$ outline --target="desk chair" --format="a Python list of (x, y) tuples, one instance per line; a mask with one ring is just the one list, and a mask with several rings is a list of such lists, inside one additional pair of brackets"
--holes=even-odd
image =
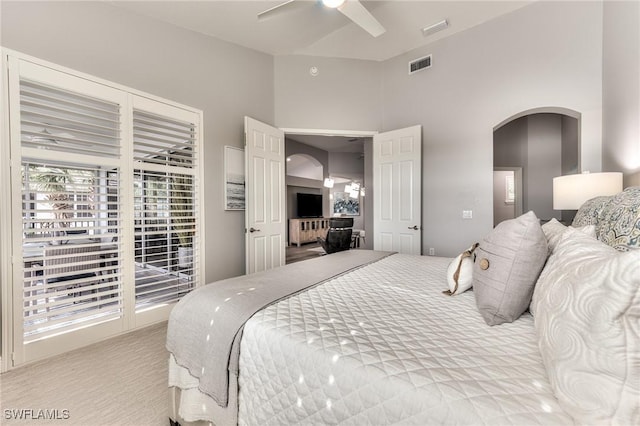
[(352, 243), (353, 223), (353, 218), (331, 218), (329, 221), (329, 227), (325, 238), (318, 237), (318, 241), (328, 255), (329, 254), (350, 249)]

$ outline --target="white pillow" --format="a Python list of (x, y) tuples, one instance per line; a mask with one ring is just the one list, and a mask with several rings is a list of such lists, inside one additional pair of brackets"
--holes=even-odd
[(553, 390), (561, 405), (580, 424), (640, 424), (640, 410), (638, 406), (640, 399), (640, 251), (619, 252), (599, 241), (571, 228), (566, 231), (547, 263), (536, 285), (536, 301), (532, 305), (535, 316), (535, 326), (540, 350)]
[(473, 271), (473, 253), (478, 246), (478, 243), (476, 243), (456, 257), (450, 264), (447, 271), (447, 281), (449, 290), (442, 293), (450, 295), (455, 295), (460, 294), (472, 287)]
[[(549, 252), (552, 253), (555, 248), (560, 241), (563, 234), (569, 227), (568, 227), (561, 223), (557, 219), (553, 218), (541, 226), (546, 237), (549, 248)], [(596, 230), (595, 225), (587, 225), (574, 228), (596, 239)]]

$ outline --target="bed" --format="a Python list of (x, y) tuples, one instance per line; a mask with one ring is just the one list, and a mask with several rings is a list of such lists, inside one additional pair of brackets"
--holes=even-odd
[[(480, 288), (450, 296), (444, 294), (453, 259), (353, 250), (290, 265), (257, 275), (236, 278), (200, 288), (183, 299), (170, 315), (167, 345), (170, 355), (171, 420), (182, 425), (225, 424), (509, 424), (640, 423), (640, 365), (640, 249), (640, 188), (629, 188), (619, 195), (586, 203), (576, 217), (572, 229), (554, 221), (541, 227), (547, 253), (524, 312), (514, 320), (489, 327), (477, 296)], [(232, 320), (242, 324), (227, 337), (218, 337), (218, 315), (230, 305), (253, 305), (245, 321), (233, 316)], [(250, 301), (262, 282), (273, 293), (272, 282), (285, 282), (287, 277), (299, 284), (260, 302)], [(592, 322), (593, 315), (610, 328), (593, 330), (587, 325), (574, 329), (581, 321)], [(593, 359), (594, 332), (602, 347)], [(489, 248), (492, 239), (484, 239), (479, 247)], [(474, 275), (481, 270), (472, 257)], [(611, 285), (617, 296), (607, 297)], [(219, 329), (235, 328), (222, 323)], [(595, 284), (583, 285), (586, 278)], [(591, 307), (594, 300), (601, 309)]]

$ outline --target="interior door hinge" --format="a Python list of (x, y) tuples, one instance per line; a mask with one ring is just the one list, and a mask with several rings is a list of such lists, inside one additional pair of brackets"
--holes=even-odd
[(244, 145), (246, 148), (247, 142), (247, 134), (245, 131), (244, 136)]

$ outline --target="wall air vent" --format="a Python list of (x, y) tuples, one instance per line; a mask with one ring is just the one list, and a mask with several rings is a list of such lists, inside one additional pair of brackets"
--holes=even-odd
[(429, 55), (409, 62), (409, 74), (413, 74), (417, 72), (425, 69), (431, 67), (432, 63), (432, 55)]

